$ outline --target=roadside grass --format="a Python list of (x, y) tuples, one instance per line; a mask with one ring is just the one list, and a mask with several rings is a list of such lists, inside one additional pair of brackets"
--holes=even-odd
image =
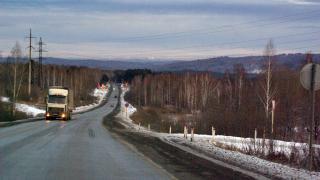
[(184, 127), (179, 124), (179, 119), (183, 119), (183, 114), (175, 112), (175, 111), (168, 107), (161, 108), (149, 107), (138, 107), (136, 112), (131, 115), (130, 117), (136, 125), (140, 123), (141, 126), (148, 127), (148, 124), (150, 124), (150, 128), (155, 131), (158, 132), (163, 132), (168, 133), (169, 131), (170, 125), (172, 128), (172, 132), (182, 132), (183, 128)]

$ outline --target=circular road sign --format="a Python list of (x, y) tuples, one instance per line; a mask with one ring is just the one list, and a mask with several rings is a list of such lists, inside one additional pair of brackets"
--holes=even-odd
[(125, 107), (128, 107), (130, 105), (127, 103), (126, 102)]
[[(311, 90), (311, 88), (312, 66), (313, 65), (312, 63), (308, 63), (310, 64), (305, 65), (302, 69), (300, 73), (300, 81), (303, 87), (308, 90)], [(316, 64), (314, 64), (315, 66), (315, 70), (314, 81), (315, 79), (314, 89), (315, 91), (320, 89), (320, 65)]]

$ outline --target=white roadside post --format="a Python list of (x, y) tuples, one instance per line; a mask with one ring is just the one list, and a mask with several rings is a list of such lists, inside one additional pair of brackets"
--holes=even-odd
[(138, 129), (140, 130), (141, 123), (139, 121)]
[(184, 126), (184, 138), (187, 139), (187, 128), (188, 127)]
[(254, 147), (256, 150), (256, 145), (257, 133), (257, 129), (255, 127), (254, 136)]
[(172, 129), (170, 124), (169, 130), (169, 134), (171, 134)]
[(273, 136), (274, 132), (274, 121), (275, 107), (275, 103), (276, 105), (275, 100), (272, 100), (272, 123), (271, 132)]
[(194, 141), (194, 128), (191, 128), (191, 140), (190, 138), (191, 142)]
[(150, 132), (150, 124), (148, 124), (148, 129)]
[(215, 129), (212, 125), (212, 143), (215, 143)]
[(125, 108), (126, 118), (128, 118), (127, 107)]

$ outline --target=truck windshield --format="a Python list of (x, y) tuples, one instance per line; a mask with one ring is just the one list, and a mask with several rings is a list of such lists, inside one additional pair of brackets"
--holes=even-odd
[(48, 103), (54, 103), (61, 104), (65, 104), (65, 98), (67, 97), (63, 96), (55, 95), (50, 95), (48, 99)]

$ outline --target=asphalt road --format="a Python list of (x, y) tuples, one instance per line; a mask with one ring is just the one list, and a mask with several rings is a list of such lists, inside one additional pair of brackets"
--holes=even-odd
[[(82, 114), (74, 115), (72, 121), (65, 122), (61, 121), (41, 121), (22, 124), (10, 127), (0, 128), (0, 179), (33, 179), (31, 180), (44, 179), (118, 179), (171, 179), (172, 177), (161, 168), (156, 166), (145, 157), (135, 151), (127, 145), (114, 138), (102, 125), (102, 118), (110, 112), (116, 106), (117, 100), (114, 96), (119, 94), (117, 88), (112, 93), (107, 103), (103, 106), (92, 111)], [(114, 107), (110, 107), (112, 103)]]

